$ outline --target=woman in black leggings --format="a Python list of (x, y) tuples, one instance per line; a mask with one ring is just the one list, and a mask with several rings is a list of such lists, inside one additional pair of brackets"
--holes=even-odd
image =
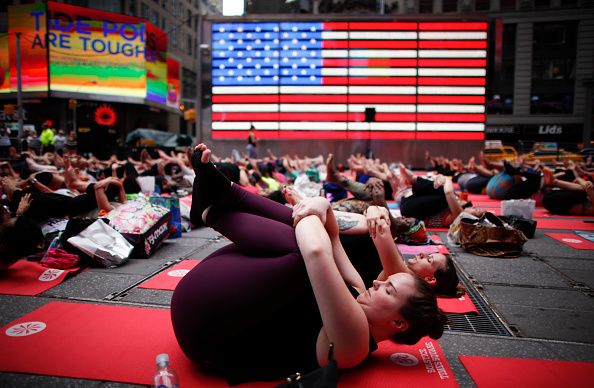
[(442, 334), (445, 317), (437, 308), (435, 295), (424, 281), (412, 275), (385, 270), (385, 275), (366, 291), (361, 278), (351, 265), (338, 242), (338, 226), (327, 201), (313, 198), (310, 208), (318, 209), (317, 215), (298, 214), (294, 222), (289, 208), (245, 191), (222, 176), (209, 161), (210, 150), (200, 144), (191, 159), (197, 175), (193, 195), (192, 217), (199, 216), (209, 226), (222, 233), (233, 242), (205, 259), (182, 279), (172, 297), (171, 312), (173, 327), (180, 346), (186, 355), (205, 369), (225, 376), (231, 385), (258, 379), (268, 380), (281, 378), (297, 371), (305, 373), (326, 363), (329, 343), (334, 343), (334, 355), (340, 368), (349, 368), (359, 364), (376, 348), (376, 342), (391, 339), (397, 342), (412, 344), (427, 335), (438, 339)]
[(558, 177), (554, 175), (552, 171), (545, 167), (543, 170), (545, 185), (551, 188), (544, 194), (543, 201), (543, 207), (553, 214), (594, 215), (594, 184), (590, 181), (583, 178), (570, 171), (569, 173), (562, 174)]

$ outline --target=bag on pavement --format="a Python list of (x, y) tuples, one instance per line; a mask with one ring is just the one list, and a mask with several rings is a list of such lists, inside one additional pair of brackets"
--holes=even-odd
[(119, 266), (125, 263), (128, 259), (132, 251), (133, 247), (120, 233), (101, 220), (96, 220), (78, 234), (67, 239), (67, 242), (94, 259), (104, 267), (111, 268)]
[(479, 219), (461, 218), (460, 223), (459, 239), (461, 247), (467, 252), (482, 256), (511, 258), (520, 256), (522, 252), (522, 248), (527, 239), (525, 235), (520, 231), (508, 225), (492, 213), (486, 212)]

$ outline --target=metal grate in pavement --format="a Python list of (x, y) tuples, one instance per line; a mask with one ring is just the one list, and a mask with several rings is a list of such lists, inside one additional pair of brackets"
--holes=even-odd
[(461, 270), (457, 266), (458, 274), (460, 280), (466, 289), (467, 295), (472, 300), (480, 315), (470, 314), (447, 314), (448, 319), (448, 323), (445, 327), (445, 330), (453, 332), (462, 332), (482, 334), (498, 336), (513, 336), (512, 332), (506, 326), (489, 306), (472, 283), (467, 278)]

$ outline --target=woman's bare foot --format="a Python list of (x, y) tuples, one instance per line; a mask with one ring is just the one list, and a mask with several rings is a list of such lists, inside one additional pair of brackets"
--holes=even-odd
[(5, 176), (5, 177), (0, 178), (0, 183), (2, 187), (4, 192), (7, 196), (9, 200), (11, 200), (14, 193), (18, 188), (15, 180), (9, 177)]
[(416, 178), (413, 173), (404, 166), (405, 165), (401, 163), (399, 165), (400, 175), (401, 179), (403, 179), (404, 183), (408, 186), (412, 185), (415, 182)]
[(543, 168), (543, 172), (544, 182), (545, 186), (555, 186), (556, 182), (556, 180), (553, 174), (553, 171), (546, 167)]
[(472, 156), (469, 160), (468, 165), (468, 170), (472, 172), (474, 172), (476, 168), (475, 158), (473, 157)]
[(333, 154), (330, 153), (327, 158), (326, 161), (326, 170), (327, 176), (326, 180), (329, 182), (338, 183), (340, 183), (341, 179), (340, 175), (339, 174), (336, 170), (334, 164), (334, 158)]
[(296, 192), (292, 186), (285, 186), (282, 188), (282, 192), (286, 201), (291, 205), (293, 206), (300, 202), (302, 199), (301, 195)]

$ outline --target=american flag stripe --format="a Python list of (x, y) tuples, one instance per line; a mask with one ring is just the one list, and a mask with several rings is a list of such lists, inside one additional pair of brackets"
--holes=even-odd
[[(259, 113), (243, 112), (241, 113), (212, 113), (213, 120), (220, 121), (268, 121), (272, 120), (293, 121), (309, 120), (314, 121), (337, 121), (346, 120), (356, 122), (364, 121), (365, 117), (364, 112), (354, 113), (351, 112), (346, 114), (342, 113), (290, 113), (286, 112), (278, 113)], [(482, 114), (431, 113), (422, 113), (418, 114), (412, 113), (378, 113), (376, 116), (376, 122), (413, 122), (417, 121), (436, 122), (450, 121), (459, 122), (477, 122), (484, 121), (486, 115)]]
[[(368, 136), (385, 139), (444, 138), (445, 134), (458, 139), (461, 133), (477, 139), (483, 137), (485, 113), (487, 22), (395, 22), (391, 23), (347, 22), (322, 22), (251, 23), (213, 23), (213, 99), (212, 114), (214, 138), (244, 137), (251, 123), (267, 138), (323, 138), (323, 132), (330, 138), (364, 138)], [(375, 122), (365, 123), (365, 108), (375, 108)]]
[[(484, 140), (484, 135), (479, 132), (436, 132), (392, 131), (356, 131), (354, 130), (346, 132), (342, 131), (305, 131), (287, 130), (282, 132), (276, 131), (269, 131), (263, 132), (258, 136), (262, 139), (318, 139), (322, 140), (331, 139), (349, 139), (353, 140), (358, 139), (367, 139), (369, 138), (381, 140), (445, 140), (449, 141), (464, 140)], [(216, 132), (214, 138), (219, 139), (236, 139), (245, 137), (245, 130), (227, 130)]]

